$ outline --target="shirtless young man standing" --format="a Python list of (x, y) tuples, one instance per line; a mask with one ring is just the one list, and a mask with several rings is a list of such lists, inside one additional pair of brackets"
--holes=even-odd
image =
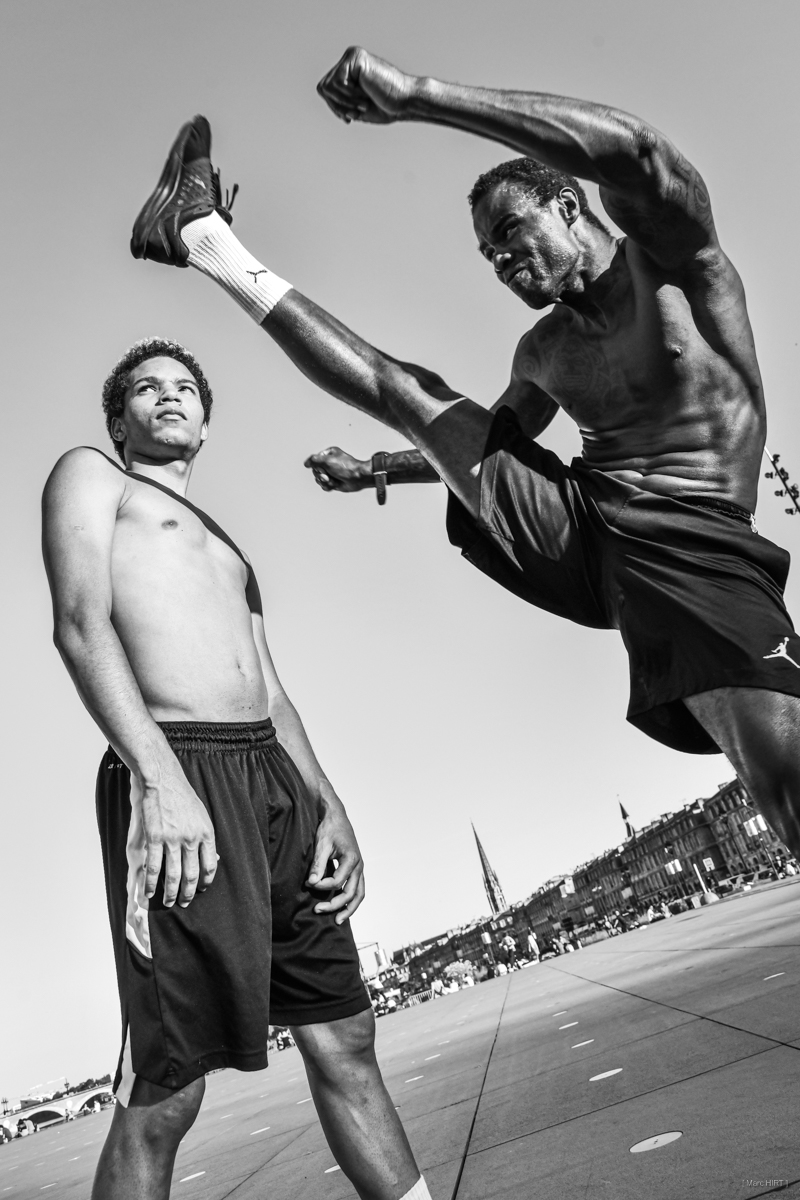
[[(176, 141), (160, 184), (136, 221), (131, 248), (135, 256), (201, 269), (234, 296), (315, 384), (404, 434), (418, 449), (362, 464), (334, 448), (308, 460), (321, 484), (330, 490), (440, 477), (449, 488), (448, 533), (469, 560), (526, 601), (587, 626), (620, 629), (631, 663), (630, 721), (658, 740), (686, 752), (724, 752), (772, 825), (796, 855), (800, 852), (800, 644), (782, 600), (790, 556), (757, 534), (753, 518), (765, 431), (764, 399), (741, 279), (718, 243), (706, 188), (698, 172), (661, 133), (627, 113), (588, 102), (535, 93), (493, 91), (409, 75), (359, 48), (350, 48), (317, 89), (336, 115), (348, 122), (424, 121), (489, 137), (526, 156), (482, 175), (470, 196), (479, 248), (503, 284), (535, 311), (555, 306), (521, 339), (509, 386), (492, 413), (448, 387), (438, 375), (380, 353), (252, 258), (232, 234), (198, 129)], [(578, 423), (584, 443), (582, 456), (568, 467), (534, 441), (561, 407)], [(599, 184), (602, 203), (626, 236), (618, 242), (589, 209), (576, 175)]]
[(97, 806), (123, 1021), (123, 1046), (114, 1086), (118, 1102), (94, 1180), (93, 1200), (163, 1200), (169, 1195), (175, 1154), (200, 1109), (206, 1072), (223, 1066), (255, 1071), (267, 1066), (268, 1023), (289, 1025), (302, 1054), (321, 1124), (335, 1157), (363, 1200), (428, 1200), (428, 1194), (374, 1056), (374, 1020), (348, 922), (364, 895), (362, 857), (343, 806), (317, 761), (298, 714), (280, 684), (267, 647), (259, 590), (250, 564), (221, 528), (185, 498), (196, 455), (207, 435), (213, 396), (195, 358), (175, 342), (150, 339), (131, 348), (110, 374), (102, 394), (107, 426), (125, 469), (92, 448), (72, 449), (56, 464), (44, 493), (44, 552), (54, 605), (56, 643), (86, 707), (110, 743), (98, 776)]

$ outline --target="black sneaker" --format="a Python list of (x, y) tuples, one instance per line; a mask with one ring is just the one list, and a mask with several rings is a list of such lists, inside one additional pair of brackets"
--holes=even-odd
[(222, 205), (219, 173), (214, 170), (210, 161), (211, 135), (210, 125), (205, 117), (198, 115), (182, 127), (171, 149), (157, 185), (136, 219), (130, 245), (132, 256), (181, 267), (188, 266), (188, 251), (180, 236), (181, 229), (191, 221), (216, 212), (230, 225), (233, 219), (229, 211), (239, 187), (235, 184), (232, 193)]

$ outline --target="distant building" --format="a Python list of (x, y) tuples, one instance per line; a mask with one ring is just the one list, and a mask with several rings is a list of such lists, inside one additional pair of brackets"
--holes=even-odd
[[(676, 813), (668, 813), (571, 873), (546, 880), (529, 898), (466, 925), (394, 952), (393, 960), (413, 985), (423, 988), (449, 964), (467, 959), (477, 966), (494, 961), (497, 944), (507, 932), (516, 937), (522, 950), (528, 931), (533, 929), (542, 947), (556, 934), (592, 923), (619, 910), (642, 910), (655, 901), (670, 901), (692, 896), (702, 890), (701, 879), (711, 890), (719, 880), (772, 865), (776, 857), (791, 857), (790, 852), (751, 804), (743, 784), (738, 779), (723, 785), (712, 798), (695, 800)], [(482, 865), (486, 858), (476, 834)], [(484, 870), (487, 897), (492, 901)]]

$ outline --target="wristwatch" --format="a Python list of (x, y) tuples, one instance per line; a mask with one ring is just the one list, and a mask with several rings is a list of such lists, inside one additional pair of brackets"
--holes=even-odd
[(385, 506), (387, 495), (388, 471), (386, 452), (377, 452), (372, 457), (372, 472), (375, 482), (377, 503)]

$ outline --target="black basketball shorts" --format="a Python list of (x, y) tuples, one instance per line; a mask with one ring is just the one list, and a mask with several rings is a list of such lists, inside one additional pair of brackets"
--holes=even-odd
[(569, 467), (522, 432), (513, 411), (505, 406), (496, 413), (482, 461), (480, 515), (475, 519), (451, 493), (448, 508), (448, 535), (468, 560), (500, 584), (533, 605), (591, 628), (619, 628), (630, 660), (629, 721), (660, 742), (686, 752), (715, 753), (719, 749), (683, 703), (683, 698), (725, 686), (760, 688), (800, 697), (800, 641), (782, 600), (790, 562), (789, 553), (759, 535), (749, 514), (739, 506), (702, 497), (681, 500), (653, 494), (593, 469), (577, 458)]
[(293, 762), (277, 740), (271, 720), (249, 724), (165, 723), (161, 726), (188, 779), (212, 818), (220, 860), (214, 882), (185, 908), (163, 905), (163, 874), (152, 900), (144, 896), (144, 849), (140, 787), (111, 748), (103, 758), (97, 779), (97, 808), (122, 1014), (122, 1049), (114, 1086), (117, 1098), (126, 1105), (136, 1076), (174, 1091), (217, 1067), (259, 1070), (266, 1066), (269, 1024), (299, 1025), (343, 1019), (370, 1008), (349, 923), (336, 925), (333, 914), (316, 914), (313, 906), (329, 896), (305, 885), (313, 857), (319, 813)]

